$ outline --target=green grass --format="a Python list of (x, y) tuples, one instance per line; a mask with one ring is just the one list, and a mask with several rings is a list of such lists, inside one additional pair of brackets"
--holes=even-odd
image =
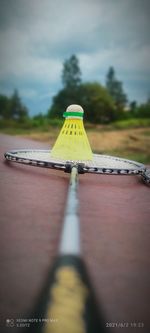
[(113, 150), (109, 152), (107, 152), (111, 155), (115, 156), (119, 156), (123, 158), (130, 159), (128, 160), (132, 160), (145, 164), (149, 164), (150, 162), (150, 154), (141, 152), (133, 153), (135, 152), (128, 152), (126, 149), (125, 151), (121, 150)]
[(150, 118), (131, 118), (129, 119), (117, 121), (113, 123), (112, 122), (112, 127), (116, 129), (126, 129), (133, 128), (146, 127), (150, 126)]

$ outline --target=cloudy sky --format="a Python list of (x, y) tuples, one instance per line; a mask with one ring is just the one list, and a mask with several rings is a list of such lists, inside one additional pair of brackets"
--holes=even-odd
[(150, 6), (149, 0), (0, 0), (0, 93), (3, 94), (11, 95), (14, 89), (17, 88), (24, 102), (30, 110), (31, 115), (41, 112), (46, 112), (51, 103), (53, 97), (62, 86), (61, 79), (62, 65), (65, 59), (68, 59), (72, 54), (76, 54), (79, 58), (83, 81), (97, 81), (103, 84), (105, 83), (105, 77), (108, 70), (109, 66), (114, 66), (118, 79), (123, 81), (124, 90), (128, 95), (130, 101), (135, 99), (139, 102), (145, 101), (150, 95)]

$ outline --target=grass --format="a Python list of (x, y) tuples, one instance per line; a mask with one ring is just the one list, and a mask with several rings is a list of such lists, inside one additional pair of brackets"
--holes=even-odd
[(150, 163), (150, 129), (147, 128), (146, 134), (145, 136), (145, 131), (141, 128), (134, 129), (116, 130), (97, 132), (92, 131), (88, 133), (89, 140), (91, 144), (93, 151), (100, 153), (113, 155), (131, 159), (136, 160), (143, 163)]
[(114, 122), (113, 124), (114, 128), (118, 129), (122, 129), (137, 128), (150, 126), (150, 117), (149, 119), (145, 118), (131, 118), (127, 119)]
[[(86, 129), (86, 130), (93, 152), (97, 153), (108, 154), (136, 160), (143, 163), (150, 163), (150, 127), (145, 130), (143, 128), (139, 128), (120, 130), (108, 130), (103, 128), (102, 130), (92, 129)], [(34, 131), (30, 131), (32, 132), (26, 134), (22, 134), (22, 136), (30, 139), (44, 142), (48, 143), (52, 147), (59, 133), (60, 129), (58, 128), (50, 128), (48, 132)]]
[[(129, 119), (107, 125), (101, 125), (85, 124), (86, 130), (93, 152), (118, 156), (135, 160), (146, 164), (150, 163), (150, 119)], [(47, 143), (52, 147), (58, 135), (62, 123), (54, 122), (54, 124), (47, 124), (44, 126), (38, 126), (34, 128), (25, 128), (5, 127), (0, 131), (8, 134), (20, 136)]]

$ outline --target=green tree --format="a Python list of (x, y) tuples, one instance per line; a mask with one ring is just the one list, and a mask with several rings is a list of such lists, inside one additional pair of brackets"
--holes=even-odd
[(9, 97), (6, 96), (1, 94), (0, 97), (0, 118), (6, 119), (10, 117), (9, 111), (10, 109), (10, 101)]
[(138, 105), (136, 101), (131, 102), (130, 105), (130, 113), (131, 117), (138, 118), (150, 118), (150, 99), (149, 96), (146, 102), (139, 105)]
[(18, 120), (22, 120), (26, 118), (27, 116), (28, 118), (28, 111), (26, 107), (22, 104), (21, 99), (17, 90), (15, 88), (15, 90), (10, 100), (10, 117), (13, 119)]
[(106, 88), (101, 86), (100, 84), (95, 82), (96, 83), (88, 83), (80, 84), (76, 92), (76, 96), (74, 96), (72, 90), (72, 97), (67, 89), (63, 89), (54, 97), (52, 106), (48, 113), (49, 117), (58, 117), (62, 118), (62, 114), (69, 104), (81, 104), (85, 111), (85, 119), (90, 122), (95, 123), (107, 123), (116, 119), (117, 115), (117, 111), (112, 98), (109, 94)]
[(146, 103), (142, 104), (138, 107), (137, 113), (137, 117), (140, 118), (150, 118), (150, 103), (148, 100)]
[(106, 78), (106, 87), (109, 93), (112, 97), (117, 107), (121, 109), (124, 108), (127, 102), (127, 97), (123, 89), (123, 85), (121, 81), (117, 80), (114, 68), (112, 67), (110, 67), (107, 73)]
[(75, 89), (71, 89), (65, 88), (59, 91), (57, 95), (53, 97), (52, 105), (48, 112), (48, 117), (54, 117), (52, 118), (58, 117), (62, 118), (62, 114), (70, 104), (80, 104), (80, 86)]
[(71, 57), (64, 62), (63, 66), (62, 77), (62, 81), (64, 88), (70, 89), (75, 88), (81, 83), (81, 71), (79, 65), (79, 61), (76, 55), (72, 55)]
[(129, 105), (129, 111), (130, 109), (129, 113), (130, 111), (129, 115), (133, 116), (131, 117), (136, 117), (137, 115), (138, 110), (138, 106), (136, 101), (131, 101)]
[[(70, 104), (78, 104), (82, 105), (85, 110), (85, 120), (95, 123), (107, 123), (114, 120), (118, 119), (122, 113), (121, 107), (125, 101), (126, 97), (124, 93), (123, 94), (122, 84), (120, 81), (116, 80), (114, 70), (112, 69), (108, 76), (108, 82), (107, 82), (109, 89), (103, 86), (96, 82), (88, 83), (81, 83), (81, 72), (79, 66), (78, 58), (74, 55), (65, 61), (63, 68), (62, 79), (63, 85), (63, 89), (59, 91), (57, 95), (53, 97), (52, 105), (48, 112), (48, 117), (61, 118), (64, 111)], [(113, 83), (112, 86), (115, 84), (115, 94), (116, 100), (110, 93), (111, 83)]]
[(63, 110), (64, 111), (67, 107), (67, 106), (71, 104), (75, 104), (79, 103), (79, 89), (81, 82), (81, 71), (79, 65), (79, 61), (76, 55), (72, 55), (71, 57), (64, 62), (63, 66), (62, 75), (62, 79), (63, 89), (59, 91), (57, 95), (53, 97), (52, 105), (48, 112), (48, 116), (51, 117), (62, 117)]
[(108, 123), (111, 121), (115, 120), (117, 116), (117, 111), (112, 98), (109, 94), (106, 88), (96, 82), (92, 82), (94, 83), (85, 83), (81, 85), (80, 90), (80, 102), (83, 107), (85, 111), (85, 119), (90, 122), (93, 123)]

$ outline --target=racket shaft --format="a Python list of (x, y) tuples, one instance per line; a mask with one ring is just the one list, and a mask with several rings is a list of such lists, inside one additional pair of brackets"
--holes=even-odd
[(73, 166), (71, 173), (70, 181), (63, 226), (59, 254), (54, 263), (52, 270), (50, 270), (48, 278), (41, 295), (40, 296), (35, 310), (32, 316), (34, 318), (38, 318), (38, 324), (31, 325), (30, 332), (43, 333), (98, 333), (105, 332), (104, 321), (99, 311), (99, 309), (93, 289), (83, 260), (80, 255), (80, 237), (77, 194), (78, 172), (77, 168)]
[(31, 324), (29, 331), (35, 333), (101, 333), (106, 331), (104, 319), (97, 302), (93, 288), (91, 283), (83, 260), (77, 256), (69, 255), (63, 255), (56, 258), (53, 268), (50, 270), (47, 282), (33, 314), (32, 313), (32, 318), (38, 318), (38, 323)]

